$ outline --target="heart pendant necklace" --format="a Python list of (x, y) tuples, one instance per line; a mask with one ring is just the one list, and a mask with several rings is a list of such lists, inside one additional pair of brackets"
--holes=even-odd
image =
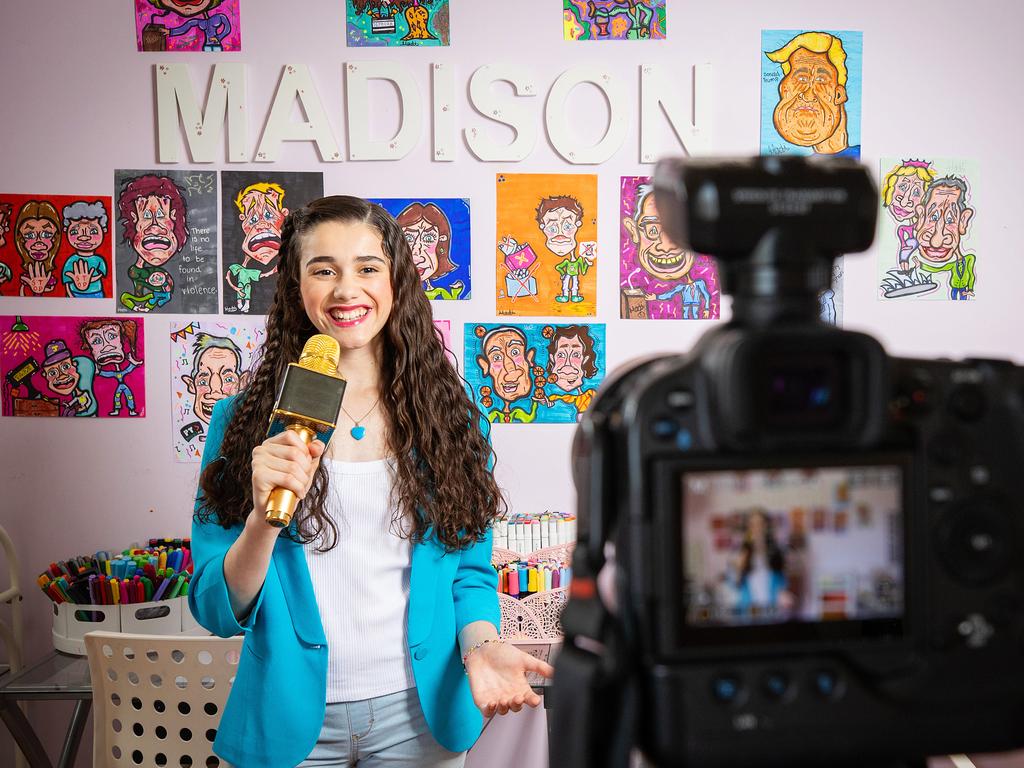
[(366, 428), (360, 424), (365, 420), (375, 409), (379, 403), (380, 397), (378, 396), (371, 408), (359, 419), (355, 419), (342, 404), (341, 408), (347, 417), (353, 421), (354, 425), (350, 430), (350, 435), (356, 440), (362, 440), (366, 432)]

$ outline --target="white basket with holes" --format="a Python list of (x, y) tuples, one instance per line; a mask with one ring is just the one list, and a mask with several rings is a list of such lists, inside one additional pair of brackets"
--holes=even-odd
[(55, 649), (69, 654), (85, 655), (84, 635), (88, 632), (101, 631), (157, 635), (209, 635), (194, 620), (188, 607), (186, 596), (168, 600), (118, 605), (80, 605), (65, 603), (54, 605), (52, 637)]

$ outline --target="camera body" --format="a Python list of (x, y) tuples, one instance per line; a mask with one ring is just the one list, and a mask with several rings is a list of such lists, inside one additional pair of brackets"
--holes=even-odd
[[(833, 256), (870, 245), (878, 199), (866, 170), (844, 162), (818, 164), (795, 158), (763, 158), (729, 164), (662, 162), (656, 174), (657, 208), (672, 240), (715, 255), (734, 300), (733, 320), (706, 333), (690, 353), (640, 360), (606, 381), (578, 428), (573, 456), (580, 524), (571, 598), (562, 618), (567, 642), (555, 665), (552, 766), (623, 765), (629, 746), (638, 746), (656, 766), (879, 765), (945, 753), (1010, 749), (1024, 743), (1024, 519), (1019, 476), (1024, 466), (1024, 368), (996, 360), (936, 361), (889, 358), (874, 338), (817, 323), (816, 293), (826, 287)], [(600, 594), (592, 582), (615, 552), (611, 581)]]

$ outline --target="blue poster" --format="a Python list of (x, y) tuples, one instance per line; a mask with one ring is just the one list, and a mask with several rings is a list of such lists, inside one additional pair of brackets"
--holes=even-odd
[(471, 278), (470, 259), (471, 249), (469, 200), (460, 198), (387, 198), (370, 200), (386, 209), (397, 221), (407, 239), (426, 294), (430, 300), (466, 300), (471, 298)]
[(606, 374), (606, 336), (604, 324), (559, 324), (467, 323), (464, 327), (465, 374), (478, 406), (491, 423), (575, 423), (589, 407)]
[(761, 155), (823, 155), (860, 158), (862, 60), (863, 56), (863, 33), (854, 31), (762, 30), (761, 131)]

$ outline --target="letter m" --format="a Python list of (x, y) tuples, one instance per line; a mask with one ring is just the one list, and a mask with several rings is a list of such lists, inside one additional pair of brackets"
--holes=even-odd
[(196, 163), (215, 163), (215, 150), (222, 137), (223, 127), (227, 123), (227, 162), (245, 162), (248, 157), (245, 65), (241, 63), (218, 63), (214, 67), (206, 97), (205, 110), (200, 111), (189, 72), (186, 64), (155, 64), (154, 69), (157, 104), (158, 159), (162, 163), (179, 163), (180, 134), (179, 129), (179, 116), (192, 161)]

